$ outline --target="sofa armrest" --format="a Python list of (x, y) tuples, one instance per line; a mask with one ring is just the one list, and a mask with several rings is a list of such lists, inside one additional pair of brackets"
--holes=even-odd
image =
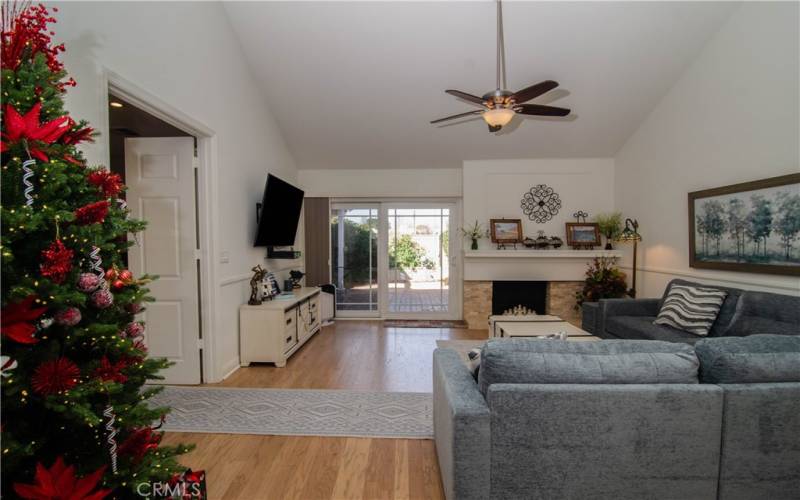
[(438, 348), (433, 353), (433, 406), (435, 443), (445, 494), (448, 499), (484, 499), (490, 497), (490, 418), (488, 406), (465, 363), (454, 350)]
[(599, 304), (598, 317), (596, 321), (598, 332), (597, 336), (605, 336), (607, 319), (614, 316), (657, 316), (661, 299), (657, 298), (646, 298), (644, 299), (602, 299), (597, 303)]

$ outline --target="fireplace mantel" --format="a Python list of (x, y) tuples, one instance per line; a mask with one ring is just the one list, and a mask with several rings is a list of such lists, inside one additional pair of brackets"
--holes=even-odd
[(599, 250), (539, 250), (519, 249), (491, 250), (464, 250), (464, 279), (470, 281), (536, 280), (543, 281), (583, 281), (588, 263), (594, 258), (603, 256), (621, 258), (623, 252)]

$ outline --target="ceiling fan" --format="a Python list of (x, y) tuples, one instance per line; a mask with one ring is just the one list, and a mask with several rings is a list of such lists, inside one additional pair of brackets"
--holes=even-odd
[(490, 132), (498, 132), (513, 119), (516, 114), (563, 117), (569, 115), (572, 110), (559, 107), (525, 103), (556, 88), (558, 83), (551, 80), (546, 80), (516, 92), (506, 91), (505, 59), (501, 0), (497, 0), (497, 89), (487, 93), (480, 97), (462, 91), (450, 89), (444, 92), (462, 99), (480, 105), (482, 109), (478, 109), (431, 121), (431, 125), (473, 115), (481, 115), (488, 126)]

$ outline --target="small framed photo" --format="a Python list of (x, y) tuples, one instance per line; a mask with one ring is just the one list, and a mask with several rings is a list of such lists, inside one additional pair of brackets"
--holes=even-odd
[(599, 227), (597, 223), (573, 222), (568, 222), (566, 225), (566, 232), (567, 244), (572, 247), (593, 247), (601, 244)]
[(490, 231), (491, 241), (498, 244), (513, 243), (519, 243), (522, 239), (522, 230), (521, 219), (490, 219)]

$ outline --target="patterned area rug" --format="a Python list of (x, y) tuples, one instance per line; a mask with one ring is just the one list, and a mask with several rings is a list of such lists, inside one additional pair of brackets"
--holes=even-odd
[(413, 328), (448, 328), (467, 329), (467, 322), (460, 320), (384, 320), (383, 323), (385, 327)]
[(173, 432), (190, 432), (247, 434), (431, 439), (433, 435), (432, 420), (432, 394), (425, 393), (371, 392), (335, 390), (247, 389), (166, 386), (165, 390), (152, 399), (153, 405), (168, 406), (173, 408), (161, 430)]

